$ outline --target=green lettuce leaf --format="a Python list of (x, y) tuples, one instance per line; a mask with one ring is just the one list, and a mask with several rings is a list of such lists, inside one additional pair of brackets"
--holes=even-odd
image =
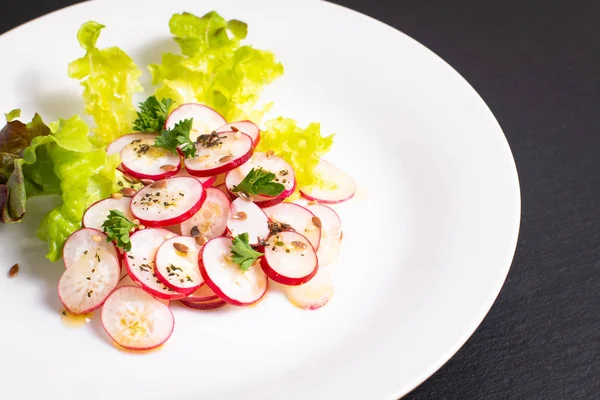
[(122, 135), (129, 133), (133, 121), (136, 117), (136, 112), (133, 101), (133, 93), (142, 91), (139, 79), (141, 72), (130, 57), (118, 47), (98, 49), (96, 45), (100, 32), (105, 26), (90, 20), (82, 25), (77, 35), (78, 41), (86, 53), (83, 57), (70, 63), (68, 69), (69, 76), (80, 81), (84, 89), (83, 95), (85, 104), (85, 111), (94, 118), (96, 125), (93, 131), (92, 139), (95, 144), (105, 145)]

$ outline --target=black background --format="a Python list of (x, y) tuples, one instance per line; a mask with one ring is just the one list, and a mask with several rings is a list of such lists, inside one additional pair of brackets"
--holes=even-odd
[[(522, 224), (517, 252), (507, 280), (495, 304), (477, 331), (458, 353), (432, 377), (405, 398), (412, 399), (599, 399), (600, 394), (600, 211), (598, 199), (600, 195), (600, 0), (453, 0), (398, 0), (394, 1), (336, 0), (341, 4), (381, 20), (411, 36), (441, 56), (470, 82), (491, 108), (505, 132), (517, 163), (522, 189)], [(67, 0), (25, 1), (6, 1), (0, 7), (0, 33), (36, 17), (76, 2)], [(3, 62), (10, 62), (8, 55), (2, 55)]]

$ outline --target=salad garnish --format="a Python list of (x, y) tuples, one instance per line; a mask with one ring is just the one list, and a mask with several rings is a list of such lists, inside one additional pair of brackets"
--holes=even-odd
[(239, 265), (241, 270), (245, 272), (253, 265), (258, 258), (264, 255), (264, 254), (256, 251), (250, 246), (248, 233), (243, 233), (234, 237), (232, 243), (233, 245), (231, 249), (231, 261)]
[(266, 171), (261, 168), (252, 168), (250, 171), (239, 184), (233, 187), (232, 192), (242, 192), (253, 195), (277, 196), (285, 190), (285, 186), (275, 181), (277, 175), (269, 171)]
[(163, 128), (164, 128), (166, 119), (173, 102), (170, 98), (164, 98), (159, 101), (153, 94), (147, 98), (144, 102), (139, 103), (140, 111), (137, 112), (137, 118), (133, 123), (133, 131), (150, 132), (162, 132)]
[(107, 241), (114, 241), (117, 247), (124, 249), (126, 251), (131, 251), (130, 233), (139, 225), (129, 220), (120, 210), (110, 210), (107, 218), (102, 225), (103, 229), (107, 236)]
[(196, 155), (196, 148), (194, 143), (190, 139), (190, 134), (193, 124), (193, 119), (186, 119), (177, 123), (176, 123), (172, 129), (163, 129), (160, 135), (156, 139), (154, 146), (156, 147), (163, 148), (170, 151), (174, 154), (177, 154), (177, 150), (180, 149), (186, 159)]

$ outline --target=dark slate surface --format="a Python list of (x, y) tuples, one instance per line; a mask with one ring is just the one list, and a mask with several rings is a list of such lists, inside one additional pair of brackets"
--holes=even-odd
[[(521, 235), (514, 262), (505, 285), (488, 316), (465, 346), (437, 373), (405, 398), (414, 399), (600, 399), (600, 224), (600, 48), (600, 0), (500, 0), (399, 0), (393, 1), (335, 0), (342, 4), (388, 23), (426, 45), (459, 71), (483, 97), (503, 127), (516, 159), (521, 181), (523, 204)], [(0, 31), (5, 31), (38, 16), (76, 2), (65, 0), (4, 1), (0, 10)]]

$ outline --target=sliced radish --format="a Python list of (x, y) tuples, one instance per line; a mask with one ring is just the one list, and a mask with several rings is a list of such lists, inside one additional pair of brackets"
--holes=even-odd
[(338, 214), (331, 208), (325, 205), (317, 204), (313, 205), (308, 205), (307, 208), (318, 218), (321, 225), (321, 239), (317, 254), (319, 262), (319, 266), (323, 267), (332, 263), (337, 257), (341, 248), (342, 228), (341, 220)]
[(110, 156), (114, 154), (120, 153), (126, 145), (131, 144), (134, 140), (145, 139), (150, 139), (155, 140), (157, 134), (140, 132), (125, 135), (118, 138), (109, 144), (106, 149), (107, 155)]
[(132, 247), (130, 252), (125, 253), (125, 264), (129, 275), (133, 281), (150, 294), (161, 299), (165, 299), (169, 300), (182, 298), (186, 295), (177, 292), (166, 286), (159, 280), (155, 273), (155, 256), (157, 251), (164, 241), (171, 238), (175, 235), (166, 229), (158, 228), (150, 228), (137, 231), (130, 237)]
[(356, 183), (353, 178), (330, 163), (324, 160), (320, 160), (319, 164), (315, 167), (315, 172), (323, 179), (325, 183), (323, 187), (316, 186), (310, 187), (301, 187), (299, 188), (303, 196), (310, 200), (315, 200), (321, 203), (332, 204), (339, 203), (348, 200), (353, 197), (356, 191)]
[(201, 273), (207, 285), (223, 300), (230, 304), (240, 306), (249, 305), (257, 302), (263, 297), (267, 290), (268, 285), (268, 281), (267, 277), (257, 262), (244, 272), (241, 270), (239, 265), (232, 262), (231, 257), (232, 239), (224, 237), (219, 237), (211, 240), (205, 244), (201, 252), (200, 265)]
[(153, 297), (140, 288), (131, 286), (125, 286), (116, 290), (107, 298), (101, 313), (101, 319), (103, 327), (112, 340), (125, 349), (134, 350), (149, 350), (159, 346), (168, 340), (174, 330), (174, 317), (168, 306)]
[(333, 294), (333, 283), (329, 271), (321, 269), (319, 269), (316, 275), (309, 282), (296, 286), (289, 286), (285, 287), (285, 293), (289, 300), (295, 305), (300, 308), (310, 310), (315, 310), (324, 306), (329, 300)]
[(83, 228), (70, 235), (65, 242), (63, 249), (63, 259), (65, 267), (68, 269), (75, 264), (82, 263), (92, 266), (96, 264), (97, 260), (96, 254), (106, 253), (119, 260), (119, 255), (115, 245), (109, 241), (105, 234), (98, 230), (90, 228)]
[[(121, 279), (118, 284), (117, 287), (118, 288), (125, 286), (131, 286), (140, 287), (140, 285), (131, 279), (131, 278), (127, 273), (126, 268), (125, 270), (125, 274)], [(170, 305), (170, 300), (162, 299), (158, 298), (156, 299), (168, 306)]]
[(196, 143), (196, 157), (184, 159), (185, 169), (192, 175), (202, 177), (211, 176), (228, 172), (247, 162), (253, 154), (253, 143), (251, 137), (240, 132), (225, 132), (218, 135), (218, 140), (221, 144), (208, 147), (208, 146), (201, 143)]
[(214, 300), (202, 302), (193, 302), (182, 300), (180, 302), (187, 307), (198, 310), (210, 310), (214, 309), (219, 308), (228, 304), (222, 300), (218, 299)]
[(75, 261), (63, 274), (58, 285), (58, 293), (60, 300), (68, 311), (72, 314), (76, 315), (88, 313), (102, 306), (106, 298), (116, 287), (119, 281), (120, 275), (120, 261), (115, 252), (100, 248)]
[(286, 285), (299, 285), (309, 281), (316, 273), (318, 269), (318, 263), (316, 253), (309, 241), (306, 237), (296, 232), (288, 231), (284, 231), (271, 236), (268, 240), (264, 248), (264, 256), (261, 260), (261, 265), (266, 274), (272, 279), (277, 282)]
[(188, 296), (183, 300), (187, 302), (203, 302), (212, 301), (220, 298), (212, 291), (208, 285), (204, 284), (193, 293)]
[(180, 293), (188, 295), (194, 292), (204, 283), (199, 270), (198, 259), (201, 248), (196, 242), (194, 238), (186, 236), (178, 236), (164, 242), (159, 248), (155, 257), (155, 273), (158, 279), (166, 286)]
[(200, 104), (192, 103), (188, 103), (180, 106), (171, 112), (165, 124), (167, 129), (171, 129), (178, 123), (187, 119), (193, 119), (192, 124), (192, 128), (189, 136), (192, 142), (195, 142), (200, 135), (209, 134), (228, 122), (217, 112), (211, 108)]
[(214, 188), (208, 188), (206, 191), (206, 199), (200, 210), (190, 218), (180, 224), (180, 229), (182, 234), (188, 236), (203, 236), (207, 239), (211, 239), (223, 235), (226, 230), (228, 217), (230, 209), (230, 202), (227, 196), (219, 190)]
[(236, 199), (236, 196), (235, 196), (229, 191), (224, 183), (223, 184), (216, 186), (215, 185), (215, 189), (219, 190), (226, 195), (226, 196), (230, 201), (230, 202)]
[(153, 146), (155, 139), (138, 139), (125, 146), (121, 152), (121, 167), (125, 173), (139, 179), (148, 179), (157, 180), (169, 177), (175, 175), (181, 167), (181, 160), (179, 154), (174, 154), (168, 150)]
[(143, 225), (150, 227), (166, 226), (178, 224), (194, 215), (202, 206), (206, 197), (206, 192), (202, 185), (197, 179), (189, 177), (178, 177), (159, 181), (145, 187), (136, 193), (132, 199), (131, 207), (132, 215), (136, 218), (140, 220)]
[(131, 198), (127, 197), (124, 197), (120, 199), (108, 198), (100, 200), (90, 206), (86, 211), (83, 217), (82, 222), (84, 227), (96, 229), (102, 231), (103, 229), (102, 225), (108, 216), (111, 210), (117, 210), (122, 212), (128, 219), (133, 220), (130, 209)]
[(256, 147), (260, 140), (260, 130), (258, 126), (252, 122), (247, 120), (243, 120), (245, 121), (240, 121), (229, 123), (223, 126), (216, 130), (217, 133), (228, 132), (232, 131), (236, 132), (238, 131), (246, 134), (251, 137), (254, 147)]
[(292, 229), (306, 237), (314, 248), (318, 250), (321, 237), (321, 229), (315, 225), (315, 222), (320, 225), (315, 219), (315, 214), (314, 214), (306, 208), (294, 203), (281, 203), (271, 207), (263, 208), (263, 210), (272, 222), (277, 223), (281, 223), (289, 225)]
[(185, 168), (182, 168), (175, 176), (175, 177), (184, 176), (189, 177), (193, 177), (197, 179), (201, 182), (204, 188), (208, 188), (212, 187), (217, 178), (216, 176), (200, 177), (194, 177), (195, 176), (189, 174)]
[(233, 237), (243, 233), (248, 233), (250, 245), (257, 245), (261, 240), (266, 238), (269, 234), (269, 230), (268, 219), (265, 213), (254, 203), (238, 198), (232, 202), (227, 221), (227, 228)]

